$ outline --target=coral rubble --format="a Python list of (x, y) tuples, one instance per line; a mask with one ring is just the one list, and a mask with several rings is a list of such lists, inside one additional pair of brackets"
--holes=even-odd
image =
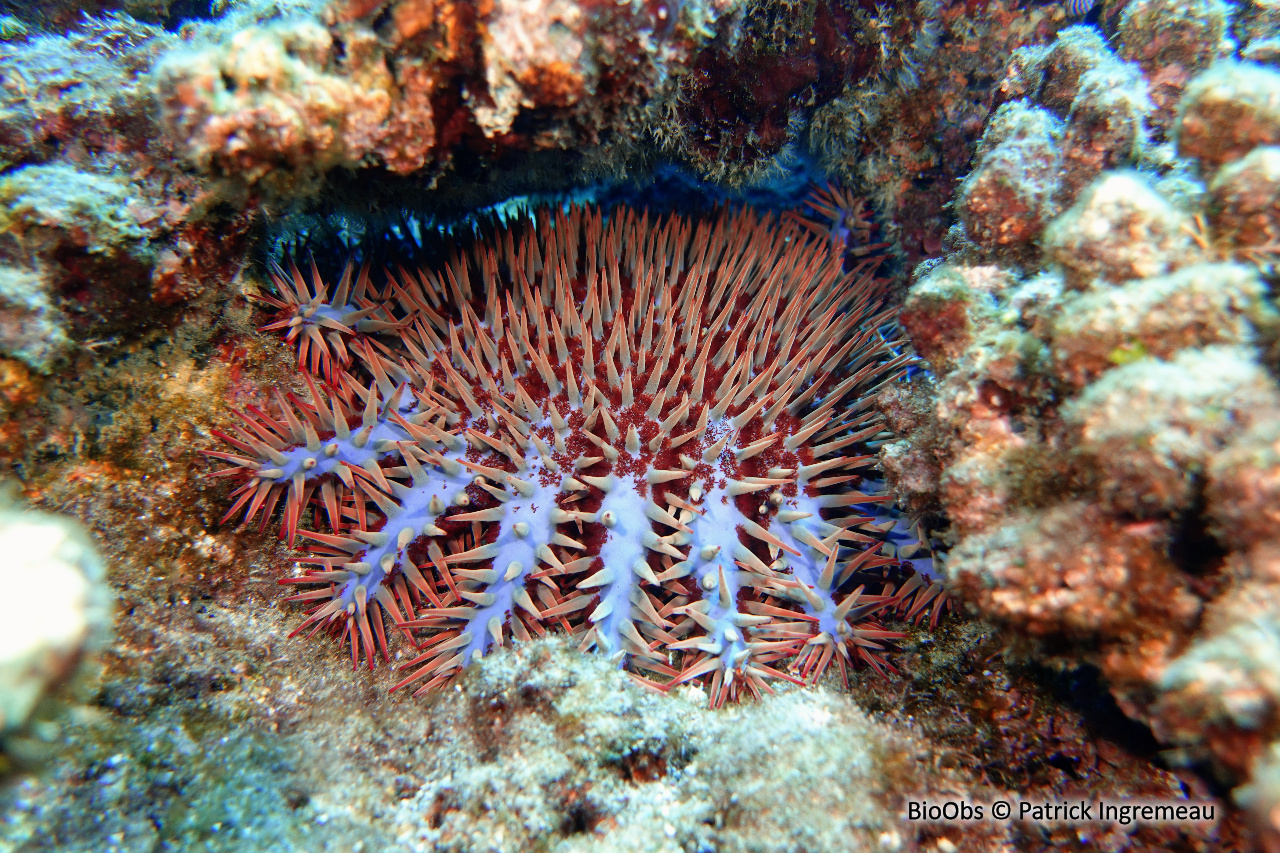
[[(629, 690), (600, 663), (578, 663), (561, 644), (541, 641), (514, 654), (486, 662), (474, 678), (465, 679), (460, 699), (439, 706), (435, 712), (458, 737), (443, 742), (434, 762), (453, 771), (439, 773), (396, 809), (410, 843), (439, 850), (471, 850), (499, 844), (514, 850), (566, 832), (563, 815), (567, 810), (593, 837), (580, 843), (579, 849), (673, 850), (900, 849), (909, 843), (898, 817), (897, 792), (921, 787), (958, 792), (978, 787), (963, 771), (941, 769), (926, 744), (870, 720), (842, 697), (826, 691), (789, 691), (714, 717), (700, 710), (702, 696), (690, 691), (664, 699)], [(469, 723), (473, 707), (493, 708), (504, 723), (499, 734)], [(1000, 831), (978, 826), (950, 831), (956, 841), (987, 842)], [(485, 807), (492, 797), (507, 805), (501, 811)], [(546, 728), (567, 730), (547, 740)]]
[(796, 850), (900, 850), (941, 838), (985, 848), (1007, 842), (1012, 830), (997, 824), (913, 827), (899, 820), (903, 792), (926, 791), (940, 797), (995, 795), (948, 747), (941, 747), (908, 728), (874, 720), (841, 694), (825, 689), (786, 691), (751, 704), (713, 712), (695, 687), (664, 698), (640, 689), (603, 658), (580, 655), (563, 638), (546, 638), (485, 659), (460, 679), (457, 686), (404, 714), (404, 702), (332, 680), (305, 680), (309, 700), (299, 704), (261, 705), (253, 693), (228, 690), (210, 696), (217, 711), (194, 712), (177, 703), (163, 706), (135, 727), (80, 732), (77, 746), (91, 770), (82, 779), (67, 779), (64, 797), (52, 780), (33, 780), (9, 799), (0, 837), (37, 849), (97, 850), (106, 831), (123, 850), (161, 844), (212, 849), (373, 849), (391, 851), (523, 851), (545, 844), (585, 850)]

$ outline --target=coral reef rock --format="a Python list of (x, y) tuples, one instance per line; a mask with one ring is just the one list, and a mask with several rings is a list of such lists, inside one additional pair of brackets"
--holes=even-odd
[[(989, 121), (974, 169), (961, 188), (947, 258), (921, 266), (900, 317), (909, 339), (934, 370), (933, 380), (880, 401), (899, 437), (881, 451), (888, 482), (907, 507), (946, 513), (954, 546), (944, 559), (950, 588), (969, 608), (1031, 642), (1048, 659), (1094, 663), (1125, 712), (1149, 725), (1174, 760), (1208, 768), (1251, 812), (1264, 844), (1280, 849), (1273, 745), (1280, 736), (1280, 664), (1274, 648), (1277, 627), (1278, 471), (1277, 311), (1269, 286), (1274, 267), (1278, 83), (1275, 70), (1231, 58), (1224, 3), (1130, 2), (1122, 11), (1114, 49), (1093, 29), (1065, 29), (1054, 44), (1015, 52), (1002, 85), (1012, 98)], [(1084, 110), (1091, 75), (1111, 74), (1112, 98)], [(1088, 165), (1071, 150), (1082, 142), (1099, 154)]]
[[(430, 709), (438, 726), (457, 735), (440, 741), (431, 781), (397, 806), (395, 818), (410, 848), (439, 850), (520, 849), (577, 831), (590, 834), (575, 850), (847, 850), (906, 849), (908, 828), (900, 822), (901, 794), (916, 788), (959, 793), (979, 787), (961, 770), (943, 770), (929, 745), (872, 720), (846, 699), (830, 692), (789, 690), (719, 714), (706, 713), (702, 692), (692, 689), (666, 698), (638, 691), (602, 660), (576, 657), (563, 642), (542, 641), (490, 660)], [(993, 826), (976, 825), (948, 833), (958, 843), (992, 843)], [(488, 805), (496, 799), (505, 805), (497, 811)]]
[[(1246, 846), (1248, 829), (1280, 851), (1280, 702), (1276, 658), (1280, 538), (1280, 320), (1274, 303), (1280, 175), (1280, 5), (1274, 0), (1112, 0), (1065, 3), (831, 0), (0, 0), (0, 463), (33, 506), (84, 522), (108, 572), (61, 519), (0, 509), (9, 585), (0, 656), (0, 847), (27, 850), (805, 850), (1214, 849)], [(1211, 797), (1192, 767), (1240, 804), (1216, 827), (1077, 827), (903, 822), (904, 797)], [(810, 218), (780, 211), (825, 177)], [(105, 675), (90, 698), (79, 695), (94, 660)], [(107, 643), (108, 588), (122, 613)], [(959, 596), (981, 619), (946, 618)]]
[[(283, 212), (379, 229), (413, 215), (455, 217), (526, 194), (575, 192), (645, 177), (670, 163), (697, 180), (737, 189), (805, 171), (807, 154), (872, 190), (877, 209), (911, 260), (936, 252), (942, 241), (942, 208), (994, 97), (990, 81), (1002, 51), (1043, 40), (1062, 19), (1044, 10), (1004, 8), (977, 21), (959, 5), (927, 0), (872, 9), (830, 0), (697, 0), (675, 3), (490, 2), (239, 0), (210, 6), (161, 0), (106, 0), (77, 4), (9, 4), (0, 26), (0, 162), (10, 168), (0, 185), (7, 212), (0, 220), (0, 265), (16, 271), (0, 294), (0, 352), (46, 374), (76, 361), (82, 346), (106, 352), (185, 323), (208, 324), (237, 289), (256, 232)], [(900, 133), (888, 158), (870, 151), (872, 137)], [(7, 330), (26, 318), (46, 330), (37, 337)]]

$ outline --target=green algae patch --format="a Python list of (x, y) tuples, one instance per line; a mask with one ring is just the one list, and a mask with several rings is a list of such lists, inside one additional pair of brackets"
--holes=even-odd
[(1116, 347), (1108, 354), (1108, 361), (1116, 366), (1130, 364), (1148, 357), (1149, 353), (1145, 346), (1140, 342), (1133, 342)]

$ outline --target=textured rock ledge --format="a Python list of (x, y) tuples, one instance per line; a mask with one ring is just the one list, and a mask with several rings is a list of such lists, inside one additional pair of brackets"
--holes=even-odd
[(1193, 14), (1168, 2), (1127, 4), (1110, 43), (1091, 28), (1066, 29), (1053, 45), (1015, 52), (1002, 87), (1012, 96), (989, 122), (973, 172), (962, 185), (946, 260), (920, 268), (901, 320), (935, 377), (887, 396), (883, 403), (904, 437), (883, 453), (889, 480), (916, 511), (944, 513), (950, 520), (947, 569), (954, 592), (1050, 660), (1091, 662), (1100, 668), (1122, 708), (1171, 746), (1169, 761), (1204, 768), (1251, 810), (1265, 845), (1280, 844), (1269, 744), (1279, 735), (1280, 683), (1270, 639), (1280, 621), (1275, 601), (1275, 421), (1280, 412), (1276, 349), (1274, 177), (1271, 146), (1279, 130), (1280, 77), (1269, 67), (1236, 60), (1224, 33), (1232, 7), (1207, 3)]

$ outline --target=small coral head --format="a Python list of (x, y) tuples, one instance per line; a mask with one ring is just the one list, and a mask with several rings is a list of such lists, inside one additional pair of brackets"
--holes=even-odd
[[(859, 488), (875, 457), (859, 451), (882, 429), (868, 396), (903, 374), (911, 357), (895, 354), (889, 310), (870, 271), (844, 272), (839, 252), (792, 223), (738, 210), (704, 220), (576, 208), (542, 211), (534, 222), (500, 228), (434, 269), (390, 274), (381, 296), (349, 268), (336, 288), (278, 272), (275, 328), (299, 340), (300, 366), (326, 372), (325, 383), (304, 373), (308, 397), (276, 394), (276, 414), (253, 408), (227, 440), (235, 452), (215, 452), (242, 481), (232, 511), (264, 516), (285, 495), (284, 532), (311, 540), (308, 572), (282, 581), (310, 588), (291, 598), (313, 606), (298, 631), (331, 633), (349, 645), (353, 662), (388, 659), (388, 626), (416, 649), (397, 688), (435, 689), (496, 647), (558, 629), (625, 666), (639, 683), (658, 690), (693, 681), (707, 684), (712, 704), (768, 689), (769, 680), (811, 681), (833, 660), (881, 665), (882, 641), (897, 638), (871, 617), (903, 605), (890, 571), (898, 565), (871, 518), (848, 513), (888, 498)], [(323, 509), (327, 531), (302, 529), (303, 510)]]

